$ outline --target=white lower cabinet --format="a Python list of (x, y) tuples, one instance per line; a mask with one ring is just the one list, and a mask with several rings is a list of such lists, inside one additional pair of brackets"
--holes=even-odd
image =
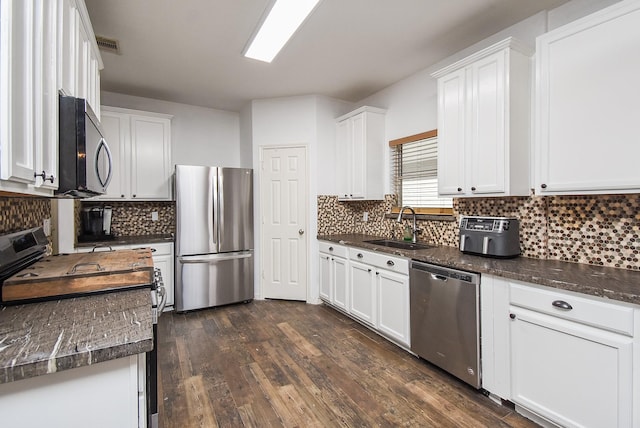
[(320, 298), (324, 301), (344, 311), (348, 311), (348, 272), (347, 263), (348, 251), (347, 247), (329, 243), (319, 242), (320, 270)]
[(328, 304), (339, 309), (397, 344), (406, 348), (410, 347), (409, 304), (409, 260), (404, 258), (320, 241), (319, 245), (320, 287), (320, 298)]
[(515, 403), (517, 411), (545, 425), (569, 427), (634, 427), (640, 424), (640, 335), (640, 308), (632, 305), (492, 276), (482, 275), (482, 354), (483, 387), (491, 393)]
[(400, 342), (408, 347), (410, 343), (410, 338), (409, 331), (410, 326), (409, 313), (409, 280), (408, 275), (388, 271), (380, 269), (376, 273), (376, 278), (378, 294), (377, 298), (378, 304), (378, 329), (388, 336)]
[(376, 305), (375, 276), (373, 267), (363, 263), (351, 259), (349, 266), (350, 292), (349, 313), (363, 322), (371, 326), (376, 326)]
[(146, 392), (144, 379), (145, 365), (144, 354), (140, 354), (49, 374), (13, 382), (0, 384), (0, 412), (2, 416), (2, 427), (31, 427), (68, 428), (92, 426), (103, 427), (141, 428), (146, 427)]
[(512, 307), (511, 315), (515, 316), (511, 323), (511, 369), (512, 401), (537, 414), (563, 426), (606, 427), (632, 427), (632, 358), (633, 338), (609, 332), (517, 307)]

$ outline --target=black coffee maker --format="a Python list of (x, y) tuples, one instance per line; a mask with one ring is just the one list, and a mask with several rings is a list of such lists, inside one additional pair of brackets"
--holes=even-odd
[(81, 212), (82, 232), (82, 236), (86, 237), (101, 238), (107, 238), (111, 236), (111, 207), (92, 206), (94, 207), (89, 207), (83, 208)]

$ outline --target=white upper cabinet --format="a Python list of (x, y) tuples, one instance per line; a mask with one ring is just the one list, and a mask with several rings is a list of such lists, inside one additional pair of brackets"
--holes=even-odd
[(336, 157), (338, 196), (340, 200), (382, 200), (384, 196), (384, 168), (385, 110), (369, 107), (363, 107), (337, 119), (337, 144)]
[(115, 200), (171, 200), (171, 179), (172, 175), (171, 150), (171, 116), (162, 114), (103, 106), (102, 111), (102, 124), (106, 139), (111, 149), (113, 164), (113, 177), (105, 195), (99, 197), (100, 199)]
[(438, 179), (440, 195), (465, 197), (476, 196), (512, 196), (529, 194), (530, 120), (531, 51), (513, 38), (508, 38), (434, 73), (438, 81)]
[(57, 0), (59, 4), (58, 21), (60, 30), (58, 34), (58, 87), (64, 94), (85, 99), (100, 119), (100, 70), (104, 68), (84, 1), (78, 0)]
[[(13, 0), (1, 0), (0, 5), (0, 99), (0, 191), (13, 192), (51, 197), (58, 186), (58, 94), (59, 90), (69, 95), (79, 96), (77, 81), (84, 81), (81, 94), (86, 94), (90, 103), (99, 102), (99, 74), (102, 64), (84, 2), (79, 0), (22, 1)], [(90, 70), (94, 75), (82, 72), (82, 78), (78, 77), (79, 70)], [(80, 33), (85, 36), (81, 44)], [(79, 57), (78, 52), (86, 53)]]
[(640, 169), (637, 164), (640, 157), (640, 144), (637, 139), (640, 134), (640, 54), (640, 1), (623, 1), (614, 5), (540, 36), (537, 40), (536, 67), (537, 74), (535, 142), (536, 163), (535, 174), (535, 192), (541, 194), (578, 194), (635, 193), (640, 191)]

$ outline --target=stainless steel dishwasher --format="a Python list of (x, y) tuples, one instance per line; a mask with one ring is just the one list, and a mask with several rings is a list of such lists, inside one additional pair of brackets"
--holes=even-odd
[(479, 288), (479, 274), (451, 269), (412, 260), (410, 272), (410, 316), (411, 350), (421, 357), (477, 388), (481, 387), (480, 373)]

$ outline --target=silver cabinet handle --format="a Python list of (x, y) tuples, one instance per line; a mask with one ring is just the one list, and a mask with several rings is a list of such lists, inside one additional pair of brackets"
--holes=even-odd
[(303, 235), (304, 234), (304, 230), (303, 229), (299, 229), (298, 233), (300, 234), (298, 235)]
[(557, 300), (552, 302), (552, 305), (555, 307), (566, 310), (572, 310), (573, 308), (570, 304), (565, 301), (561, 300)]

